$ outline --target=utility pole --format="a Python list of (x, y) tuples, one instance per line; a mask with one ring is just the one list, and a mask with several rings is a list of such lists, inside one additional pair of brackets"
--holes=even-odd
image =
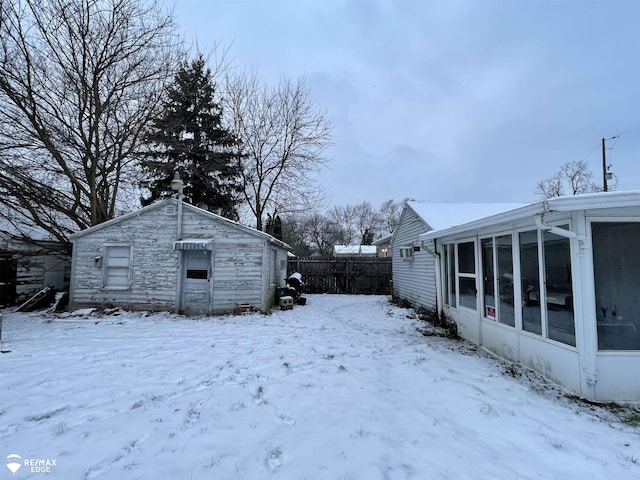
[(603, 191), (605, 192), (609, 191), (608, 190), (606, 171), (606, 164), (605, 143), (605, 138), (602, 138), (602, 157), (603, 179)]

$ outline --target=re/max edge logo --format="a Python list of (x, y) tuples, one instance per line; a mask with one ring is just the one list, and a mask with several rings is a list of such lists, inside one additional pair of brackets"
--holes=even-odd
[(57, 466), (57, 459), (42, 459), (36, 458), (26, 459), (22, 459), (20, 455), (16, 454), (11, 454), (6, 457), (6, 467), (14, 474), (23, 467), (32, 473), (50, 473), (53, 468)]

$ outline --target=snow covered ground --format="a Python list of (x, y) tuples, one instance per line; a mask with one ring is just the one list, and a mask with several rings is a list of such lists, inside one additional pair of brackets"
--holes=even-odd
[(14, 475), (1, 464), (0, 478), (121, 479), (535, 479), (640, 479), (640, 430), (613, 417), (608, 411), (575, 402), (536, 376), (480, 352), (464, 342), (419, 333), (427, 326), (407, 310), (389, 304), (386, 297), (310, 295), (306, 306), (272, 313), (196, 319), (169, 314), (124, 313), (18, 314), (5, 309), (0, 361), (0, 458), (16, 453), (23, 460), (49, 461), (50, 474), (34, 473), (24, 464)]

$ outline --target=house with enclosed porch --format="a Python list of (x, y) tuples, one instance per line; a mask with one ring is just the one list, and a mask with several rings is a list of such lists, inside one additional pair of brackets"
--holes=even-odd
[(529, 367), (584, 398), (595, 401), (640, 401), (640, 298), (640, 191), (622, 191), (591, 194), (550, 199), (452, 227), (424, 232), (420, 237), (422, 251), (433, 252), (437, 265), (437, 305), (457, 326), (461, 336), (505, 358)]
[(393, 293), (394, 297), (405, 301), (417, 307), (437, 309), (440, 304), (436, 298), (436, 280), (437, 272), (434, 252), (421, 247), (420, 235), (428, 231), (441, 229), (462, 224), (481, 217), (520, 206), (524, 204), (500, 203), (447, 203), (412, 201), (406, 201), (390, 241), (390, 248), (392, 253)]
[(287, 264), (288, 245), (265, 233), (175, 199), (167, 199), (72, 235), (73, 249), (69, 305), (71, 309), (86, 307), (107, 306), (139, 310), (164, 310), (197, 315), (235, 312), (240, 307), (266, 311), (274, 304), (276, 288), (284, 286)]

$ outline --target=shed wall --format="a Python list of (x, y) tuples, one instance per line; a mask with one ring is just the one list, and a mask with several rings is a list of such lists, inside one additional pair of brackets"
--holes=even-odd
[[(70, 308), (110, 305), (133, 309), (164, 310), (176, 310), (178, 306), (182, 253), (173, 249), (178, 230), (175, 209), (160, 206), (141, 210), (140, 214), (78, 237), (74, 243), (74, 256)], [(231, 312), (238, 303), (249, 304), (260, 310), (268, 309), (269, 285), (264, 285), (264, 271), (270, 268), (264, 254), (269, 241), (224, 221), (213, 219), (205, 214), (184, 207), (182, 226), (182, 239), (213, 239), (212, 283), (212, 313)], [(129, 245), (133, 246), (131, 269), (131, 287), (124, 289), (106, 289), (103, 284), (103, 267), (95, 260), (104, 257), (106, 246), (110, 244)], [(285, 248), (274, 247), (282, 259), (286, 258)], [(286, 271), (277, 277), (284, 278)]]

